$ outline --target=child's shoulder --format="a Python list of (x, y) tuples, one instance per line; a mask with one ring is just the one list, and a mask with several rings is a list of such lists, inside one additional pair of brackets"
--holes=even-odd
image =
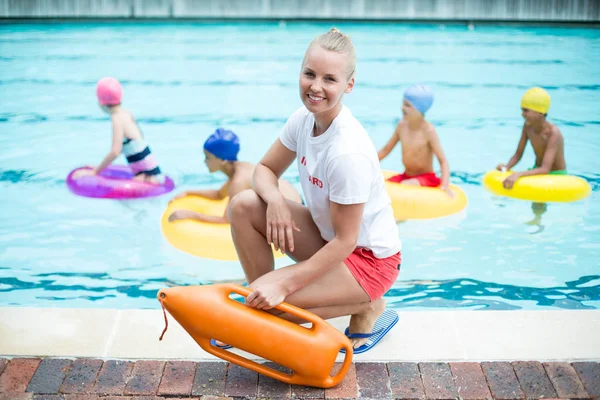
[(550, 136), (555, 136), (560, 141), (564, 140), (564, 138), (560, 130), (557, 126), (553, 124), (548, 122), (549, 129), (550, 133)]
[(552, 123), (547, 121), (547, 125), (552, 132), (560, 134), (560, 130), (559, 130), (558, 126)]
[(400, 119), (396, 125), (395, 133), (398, 134), (400, 134), (408, 129), (408, 124), (404, 119)]
[(128, 110), (123, 108), (121, 108), (116, 112), (111, 113), (111, 118), (116, 119), (122, 120), (131, 119), (135, 120), (135, 118), (132, 113)]

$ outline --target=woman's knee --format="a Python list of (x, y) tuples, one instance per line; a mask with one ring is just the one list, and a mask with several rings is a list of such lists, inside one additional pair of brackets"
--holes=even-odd
[(257, 195), (255, 191), (251, 189), (247, 189), (235, 195), (230, 201), (228, 207), (228, 218), (231, 224), (241, 220), (248, 219), (260, 208), (262, 207), (263, 200)]

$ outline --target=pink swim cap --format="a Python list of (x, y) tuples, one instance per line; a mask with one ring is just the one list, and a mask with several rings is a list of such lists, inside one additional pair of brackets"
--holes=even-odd
[(97, 84), (97, 90), (96, 90), (99, 103), (102, 105), (116, 105), (121, 103), (122, 93), (123, 92), (122, 87), (118, 80), (114, 78), (110, 77), (106, 77), (99, 80)]

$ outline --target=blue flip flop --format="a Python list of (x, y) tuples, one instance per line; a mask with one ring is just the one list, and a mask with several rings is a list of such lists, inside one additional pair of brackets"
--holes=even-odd
[(234, 347), (230, 345), (221, 346), (216, 343), (215, 339), (211, 339), (210, 342), (210, 344), (220, 349), (222, 349), (226, 350)]
[[(354, 354), (359, 354), (368, 351), (378, 343), (391, 329), (398, 321), (399, 319), (397, 312), (393, 310), (386, 309), (383, 314), (379, 317), (374, 326), (372, 333), (349, 333), (346, 327), (345, 334), (349, 339), (362, 338), (368, 338), (367, 343), (355, 349), (354, 350)], [(340, 352), (345, 353), (345, 349), (341, 349)]]

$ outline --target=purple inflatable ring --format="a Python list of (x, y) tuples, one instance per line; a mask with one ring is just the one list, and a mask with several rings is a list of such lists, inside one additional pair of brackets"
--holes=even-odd
[(140, 181), (133, 180), (134, 175), (128, 166), (120, 165), (112, 165), (102, 170), (99, 175), (86, 175), (74, 180), (74, 176), (79, 170), (92, 169), (89, 167), (84, 167), (75, 169), (68, 175), (66, 183), (70, 191), (77, 195), (94, 198), (125, 199), (129, 199), (156, 196), (172, 191), (175, 185), (171, 178), (165, 176), (165, 182), (159, 185)]

